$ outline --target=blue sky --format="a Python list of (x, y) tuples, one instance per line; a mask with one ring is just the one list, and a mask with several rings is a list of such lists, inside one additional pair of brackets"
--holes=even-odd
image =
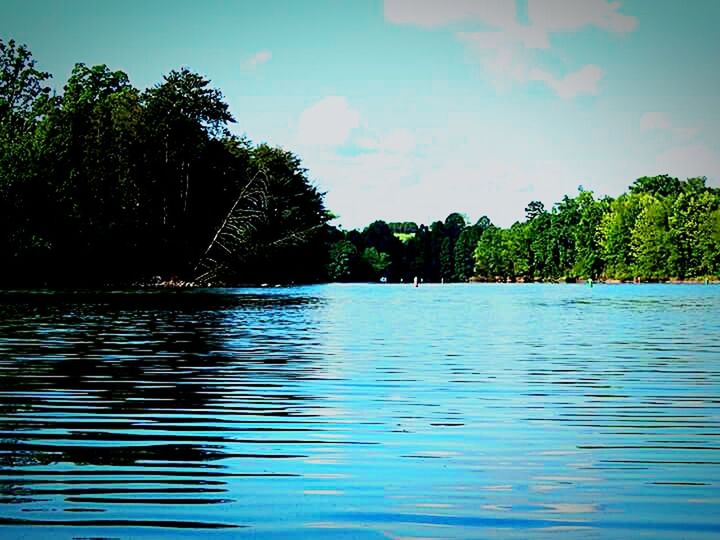
[(0, 37), (28, 44), (42, 68), (55, 74), (54, 84), (61, 89), (75, 62), (102, 63), (127, 72), (136, 87), (155, 85), (170, 70), (185, 65), (210, 78), (223, 92), (238, 122), (233, 129), (255, 141), (280, 145), (298, 154), (343, 226), (360, 227), (375, 219), (429, 222), (459, 210), (474, 220), (484, 214), (502, 226), (522, 218), (529, 200), (540, 200), (549, 206), (582, 185), (600, 195), (619, 195), (637, 176), (667, 173), (681, 177), (706, 175), (711, 185), (720, 186), (720, 42), (716, 39), (720, 5), (717, 0), (624, 0), (397, 0), (135, 1), (116, 2), (4, 0), (0, 12)]

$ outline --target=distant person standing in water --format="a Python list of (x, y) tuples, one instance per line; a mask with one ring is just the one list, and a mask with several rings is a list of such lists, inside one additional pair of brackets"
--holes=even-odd
[(413, 280), (413, 283), (414, 287), (418, 287), (419, 285), (418, 278), (416, 275)]

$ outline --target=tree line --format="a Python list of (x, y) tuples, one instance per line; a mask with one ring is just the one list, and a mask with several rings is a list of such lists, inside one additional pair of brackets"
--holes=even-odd
[(426, 281), (462, 282), (471, 279), (485, 281), (573, 281), (581, 279), (632, 281), (654, 281), (677, 279), (717, 278), (720, 274), (720, 190), (709, 187), (704, 177), (681, 180), (665, 175), (638, 178), (624, 194), (616, 198), (595, 198), (592, 192), (580, 187), (575, 197), (566, 196), (548, 211), (540, 201), (531, 201), (525, 209), (526, 217), (507, 228), (497, 227), (486, 216), (471, 225), (463, 214), (452, 213), (443, 221), (436, 221), (428, 227), (411, 223), (387, 223), (377, 220), (362, 231), (349, 231), (331, 247), (329, 273), (332, 280), (358, 281), (386, 277), (390, 280), (404, 281), (417, 276)]
[(133, 283), (159, 277), (205, 284), (214, 282), (309, 281), (324, 279), (330, 215), (324, 205), (322, 194), (310, 183), (298, 157), (289, 152), (232, 135), (227, 127), (234, 121), (220, 91), (211, 87), (207, 79), (185, 68), (169, 72), (158, 85), (143, 91), (132, 86), (126, 74), (103, 65), (74, 67), (61, 95), (53, 95), (47, 84), (51, 74), (38, 70), (29, 49), (12, 41), (0, 41), (0, 273), (2, 283), (47, 285)]
[(47, 86), (51, 75), (39, 70), (26, 46), (0, 40), (0, 282), (4, 285), (91, 285), (148, 283), (155, 279), (198, 284), (276, 283), (338, 281), (409, 281), (416, 277), (428, 282), (480, 280), (503, 281), (553, 281), (585, 278), (629, 280), (688, 279), (720, 275), (720, 191), (707, 186), (705, 177), (680, 180), (665, 175), (639, 178), (619, 198), (598, 198), (581, 188), (575, 197), (566, 196), (549, 210), (536, 200), (527, 205), (525, 220), (502, 229), (483, 216), (473, 225), (459, 212), (431, 224), (373, 222), (364, 229), (345, 231), (329, 224), (334, 216), (324, 205), (323, 195), (310, 181), (296, 154), (233, 135), (228, 127), (235, 122), (222, 95), (206, 78), (185, 68), (169, 72), (158, 84), (144, 91), (134, 88), (125, 72), (77, 63), (59, 96)]

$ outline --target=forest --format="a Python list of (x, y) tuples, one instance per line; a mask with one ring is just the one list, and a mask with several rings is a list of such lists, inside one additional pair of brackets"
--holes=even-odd
[(26, 46), (0, 39), (0, 286), (95, 286), (182, 283), (197, 285), (324, 282), (329, 281), (411, 281), (415, 276), (426, 282), (503, 281), (532, 281), (705, 279), (720, 276), (720, 190), (708, 186), (706, 177), (681, 180), (665, 175), (638, 178), (619, 198), (599, 197), (581, 187), (548, 210), (540, 201), (530, 201), (524, 219), (507, 228), (497, 227), (485, 216), (473, 224), (460, 212), (430, 224), (375, 222), (360, 230), (345, 231), (331, 224), (335, 216), (325, 206), (323, 194), (310, 180), (298, 155), (233, 135), (229, 128), (235, 121), (222, 95), (206, 78), (185, 68), (172, 71), (146, 91), (134, 88), (125, 72), (77, 63), (59, 96), (48, 85), (51, 75), (36, 68), (36, 61)]
[(720, 190), (708, 187), (706, 178), (692, 178), (682, 181), (666, 175), (639, 178), (618, 198), (594, 198), (593, 193), (580, 187), (575, 197), (566, 196), (548, 211), (540, 201), (531, 201), (525, 209), (526, 219), (507, 228), (496, 227), (484, 216), (471, 225), (462, 214), (452, 213), (443, 221), (436, 221), (428, 227), (411, 223), (394, 223), (374, 222), (363, 231), (351, 231), (331, 247), (330, 278), (334, 280), (361, 281), (385, 275), (391, 280), (406, 280), (416, 275), (430, 282), (499, 281), (574, 281), (587, 279), (621, 281), (714, 280), (720, 273)]

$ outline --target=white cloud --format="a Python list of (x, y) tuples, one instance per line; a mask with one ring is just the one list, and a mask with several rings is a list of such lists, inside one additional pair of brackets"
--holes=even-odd
[(637, 27), (637, 18), (619, 13), (620, 2), (609, 2), (605, 0), (528, 0), (527, 7), (529, 19), (532, 25), (536, 26), (547, 32), (574, 31), (586, 26), (593, 26), (610, 32), (631, 32)]
[(500, 92), (506, 90), (515, 83), (527, 81), (527, 75), (532, 58), (523, 42), (516, 41), (508, 32), (494, 31), (492, 32), (458, 32), (457, 37), (467, 45), (479, 61), (490, 80)]
[(469, 46), (498, 90), (503, 90), (514, 83), (525, 83), (529, 80), (538, 80), (546, 83), (561, 97), (569, 98), (582, 94), (597, 94), (598, 84), (604, 73), (598, 66), (589, 65), (560, 79), (537, 67), (536, 50), (550, 50), (550, 34), (556, 32), (572, 32), (587, 26), (593, 26), (609, 32), (620, 33), (630, 32), (637, 27), (637, 19), (619, 12), (621, 3), (604, 0), (527, 0), (529, 24), (520, 24), (517, 19), (516, 1), (512, 0), (385, 0), (385, 19), (396, 24), (409, 24), (428, 28), (444, 27), (461, 21), (479, 23), (482, 27), (477, 31), (462, 31), (456, 33), (456, 37)]
[(598, 85), (603, 76), (603, 71), (597, 65), (586, 65), (578, 70), (559, 79), (547, 72), (537, 68), (532, 70), (529, 75), (530, 80), (542, 81), (555, 91), (557, 95), (564, 99), (573, 98), (581, 94), (590, 95), (596, 95), (598, 92)]
[(298, 126), (298, 142), (302, 145), (313, 145), (336, 146), (340, 145), (347, 141), (352, 130), (360, 126), (360, 114), (350, 107), (345, 97), (339, 96), (328, 96), (313, 104), (301, 113)]
[(413, 158), (408, 154), (394, 153), (381, 151), (351, 156), (339, 156), (328, 147), (317, 147), (313, 150), (304, 154), (305, 164), (327, 192), (326, 205), (339, 215), (341, 224), (349, 228), (365, 226), (375, 219), (391, 220), (399, 213), (411, 211), (415, 198), (409, 199), (407, 185), (416, 172)]
[(424, 27), (441, 27), (453, 23), (465, 20), (471, 20), (481, 22), (492, 26), (501, 27), (514, 23), (516, 16), (516, 7), (514, 1), (504, 0), (384, 0), (384, 16), (387, 21), (397, 24), (406, 24)]
[(716, 186), (720, 178), (720, 155), (703, 143), (699, 143), (672, 148), (658, 155), (655, 159), (658, 173), (666, 173), (681, 178), (701, 176), (707, 176)]
[(667, 114), (663, 112), (645, 112), (640, 119), (640, 126), (642, 131), (653, 130), (660, 130), (669, 129), (671, 125)]
[(471, 32), (458, 32), (456, 37), (469, 44), (481, 49), (500, 49), (505, 47), (518, 45), (530, 49), (545, 49), (549, 47), (549, 43), (547, 39), (547, 35), (536, 28), (529, 26), (516, 24), (506, 27), (502, 30)]
[[(464, 21), (478, 22), (505, 30), (518, 28), (516, 2), (513, 0), (384, 0), (384, 15), (386, 20), (395, 24), (405, 24), (431, 28), (441, 27)], [(628, 32), (637, 28), (637, 19), (619, 12), (622, 3), (603, 0), (527, 0), (527, 9), (530, 25), (537, 31), (548, 32), (573, 31), (589, 25), (613, 32)]]
[(698, 134), (699, 130), (697, 127), (683, 127), (674, 125), (669, 115), (664, 112), (645, 112), (640, 119), (640, 127), (642, 131), (651, 131), (655, 130), (663, 132), (668, 132), (678, 139), (689, 139)]
[(370, 150), (392, 153), (409, 153), (416, 147), (416, 137), (410, 130), (404, 129), (397, 129), (375, 137), (371, 136), (361, 137), (354, 141), (359, 147)]
[(691, 138), (695, 136), (700, 130), (696, 127), (676, 127), (672, 129), (674, 135), (680, 138)]
[[(573, 195), (580, 184), (600, 195), (616, 196), (625, 191), (633, 179), (643, 175), (667, 173), (682, 178), (705, 174), (716, 187), (720, 179), (720, 155), (717, 149), (704, 144), (679, 145), (659, 155), (651, 152), (639, 138), (633, 137), (625, 155), (598, 148), (590, 130), (573, 146), (559, 146), (549, 137), (543, 136), (543, 126), (531, 123), (510, 125), (498, 118), (487, 122), (479, 132), (476, 118), (454, 120), (450, 125), (431, 129), (432, 136), (415, 135), (422, 142), (407, 152), (391, 151), (387, 148), (354, 156), (339, 156), (330, 148), (317, 148), (309, 153), (303, 153), (305, 163), (327, 194), (327, 205), (340, 215), (340, 222), (346, 228), (363, 227), (374, 220), (399, 221), (409, 220), (428, 224), (455, 211), (466, 213), (473, 222), (485, 213), (496, 224), (506, 226), (523, 217), (523, 209), (530, 200), (540, 200), (549, 208), (566, 194)], [(382, 137), (355, 140), (377, 148)]]
[[(327, 205), (340, 215), (340, 223), (349, 228), (362, 227), (376, 219), (390, 221), (411, 220), (428, 224), (455, 211), (467, 213), (473, 221), (486, 213), (495, 223), (507, 226), (523, 215), (522, 210), (529, 201), (540, 197), (549, 206), (564, 194), (573, 192), (582, 179), (574, 175), (560, 157), (553, 155), (551, 140), (542, 135), (542, 128), (529, 121), (521, 126), (508, 124), (504, 119), (485, 120), (484, 129), (478, 130), (477, 119), (463, 114), (449, 117), (441, 126), (410, 131), (404, 128), (390, 130), (384, 133), (351, 139), (357, 145), (374, 151), (357, 155), (338, 155), (331, 147), (314, 147), (302, 152), (306, 165), (327, 194)], [(542, 193), (534, 193), (534, 186), (542, 187)]]
[(268, 50), (263, 50), (254, 54), (247, 59), (244, 63), (244, 67), (248, 69), (254, 68), (262, 64), (266, 63), (272, 59), (272, 52)]

